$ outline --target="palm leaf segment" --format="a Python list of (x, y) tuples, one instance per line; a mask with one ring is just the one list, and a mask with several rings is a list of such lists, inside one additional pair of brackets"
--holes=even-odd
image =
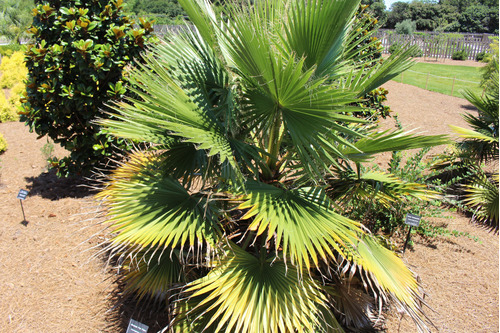
[[(283, 262), (272, 263), (269, 259), (258, 258), (244, 251), (238, 246), (232, 244), (226, 250), (226, 257), (207, 276), (190, 284), (186, 292), (191, 294), (189, 303), (193, 306), (185, 315), (193, 318), (193, 325), (199, 325), (198, 321), (203, 322), (203, 326), (211, 332), (289, 332), (293, 331), (304, 332), (312, 332), (319, 324), (318, 314), (321, 307), (326, 307), (326, 297), (322, 294), (318, 285), (310, 277), (299, 278), (298, 272), (292, 268), (287, 269)], [(185, 320), (184, 316), (180, 317)]]
[(345, 159), (359, 163), (382, 151), (428, 146), (443, 143), (441, 137), (425, 139), (405, 133), (384, 133), (368, 136), (350, 124), (363, 122), (349, 115), (354, 109), (348, 105), (373, 87), (389, 79), (410, 65), (407, 53), (394, 54), (390, 60), (369, 70), (343, 44), (355, 34), (350, 28), (351, 17), (359, 3), (355, 1), (262, 1), (251, 7), (229, 7), (223, 15), (231, 20), (220, 19), (205, 0), (180, 0), (198, 30), (174, 36), (145, 56), (145, 63), (130, 73), (137, 99), (131, 98), (114, 107), (114, 118), (101, 122), (105, 129), (117, 136), (151, 143), (150, 152), (135, 154), (111, 176), (108, 186), (100, 195), (108, 201), (110, 219), (116, 233), (112, 245), (114, 251), (127, 258), (131, 272), (128, 276), (129, 289), (142, 295), (153, 294), (156, 287), (163, 295), (168, 285), (188, 282), (184, 300), (177, 303), (173, 310), (192, 331), (214, 328), (241, 331), (330, 331), (337, 326), (322, 278), (335, 273), (338, 263), (347, 260), (360, 267), (379, 292), (395, 298), (417, 317), (422, 318), (416, 299), (417, 283), (400, 259), (371, 238), (359, 224), (335, 213), (323, 187), (329, 182), (324, 178)]

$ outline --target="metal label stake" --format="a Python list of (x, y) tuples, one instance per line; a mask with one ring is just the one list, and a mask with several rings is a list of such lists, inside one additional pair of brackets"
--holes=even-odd
[(23, 204), (23, 200), (25, 200), (29, 192), (27, 190), (21, 189), (17, 195), (17, 199), (21, 200), (20, 201), (21, 206), (23, 215), (23, 223), (27, 223), (24, 210)]
[(421, 217), (421, 216), (416, 215), (408, 213), (406, 216), (405, 223), (406, 224), (410, 226), (407, 236), (404, 246), (403, 250), (403, 254), (404, 254), (407, 246), (407, 244), (410, 238), (411, 231), (413, 226), (418, 227)]

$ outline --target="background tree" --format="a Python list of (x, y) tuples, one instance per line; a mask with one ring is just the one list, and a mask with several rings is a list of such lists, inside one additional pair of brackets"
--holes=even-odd
[(417, 23), (417, 30), (436, 30), (448, 32), (498, 33), (498, 12), (499, 10), (498, 1), (484, 0), (467, 1), (457, 0), (432, 1), (414, 0), (410, 3), (397, 2), (392, 5), (391, 9), (387, 14), (387, 22), (384, 28), (394, 29), (396, 24), (410, 18)]
[(125, 0), (125, 6), (127, 14), (135, 18), (144, 17), (150, 20), (154, 20), (155, 24), (169, 25), (174, 24), (178, 24), (186, 14), (179, 4), (177, 0), (155, 0), (147, 1), (129, 0)]
[(379, 21), (381, 26), (386, 20), (387, 18), (387, 13), (384, 0), (362, 0), (361, 3), (363, 5), (368, 5), (368, 11)]
[(10, 39), (15, 43), (19, 44), (23, 35), (26, 35), (26, 31), (32, 21), (31, 9), (34, 7), (34, 0), (0, 0), (0, 34)]
[(101, 0), (81, 1), (77, 0), (53, 1), (36, 0), (33, 23), (30, 29), (36, 43), (29, 46), (26, 54), (29, 73), (26, 85), (27, 95), (23, 102), (23, 118), (33, 131), (42, 136), (47, 135), (65, 148), (70, 151), (70, 156), (59, 160), (53, 160), (52, 165), (58, 169), (59, 175), (87, 172), (93, 167), (106, 162), (119, 151), (127, 146), (123, 140), (114, 138), (100, 131), (99, 126), (93, 122), (98, 118), (106, 118), (105, 104), (112, 100), (120, 99), (126, 93), (123, 71), (144, 48), (152, 28), (150, 22), (141, 21), (138, 29), (133, 28), (134, 22), (122, 14), (123, 5), (122, 0), (111, 1)]
[(390, 29), (394, 29), (397, 23), (410, 19), (411, 21), (411, 14), (409, 10), (409, 4), (405, 2), (396, 2), (392, 4), (392, 5), (389, 12), (387, 14), (387, 18), (386, 23), (384, 27)]

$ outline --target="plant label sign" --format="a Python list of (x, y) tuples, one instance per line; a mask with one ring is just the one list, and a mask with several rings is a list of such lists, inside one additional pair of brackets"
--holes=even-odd
[(19, 193), (17, 195), (17, 199), (24, 200), (25, 200), (29, 192), (27, 190), (21, 189), (20, 189)]
[(408, 213), (406, 216), (405, 224), (412, 226), (418, 227), (420, 222), (421, 216), (416, 215)]
[(134, 320), (135, 319), (130, 319), (130, 320), (126, 333), (147, 333), (149, 327), (146, 325)]

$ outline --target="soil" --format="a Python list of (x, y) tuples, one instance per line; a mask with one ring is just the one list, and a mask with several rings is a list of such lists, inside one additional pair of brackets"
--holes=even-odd
[[(46, 164), (42, 149), (47, 143), (46, 139), (38, 139), (21, 122), (0, 123), (0, 131), (8, 142), (8, 151), (0, 157), (0, 217), (0, 332), (124, 332), (131, 317), (150, 325), (150, 332), (156, 332), (162, 327), (151, 315), (127, 303), (121, 304), (120, 289), (113, 271), (108, 268), (105, 260), (96, 254), (106, 234), (95, 213), (99, 209), (92, 197), (92, 189), (77, 186), (82, 181), (71, 179), (60, 180), (46, 170)], [(435, 223), (479, 238), (439, 236), (434, 238), (414, 237), (412, 246), (407, 249), (404, 260), (419, 277), (425, 292), (425, 300), (429, 307), (427, 314), (439, 332), (498, 332), (499, 326), (498, 298), (499, 264), (499, 248), (498, 235), (469, 222), (469, 218), (450, 211), (450, 219), (435, 219)], [(426, 134), (452, 133), (447, 124), (466, 126), (460, 115), (473, 109), (466, 100), (439, 94), (395, 82), (384, 85), (389, 91), (388, 103), (406, 128), (418, 128)], [(388, 314), (387, 332), (417, 332), (415, 324), (395, 311)], [(20, 189), (27, 189), (31, 193), (22, 203), (15, 197)], [(388, 128), (394, 126), (394, 119), (388, 119), (382, 125)], [(57, 147), (53, 155), (62, 156), (65, 152)]]

